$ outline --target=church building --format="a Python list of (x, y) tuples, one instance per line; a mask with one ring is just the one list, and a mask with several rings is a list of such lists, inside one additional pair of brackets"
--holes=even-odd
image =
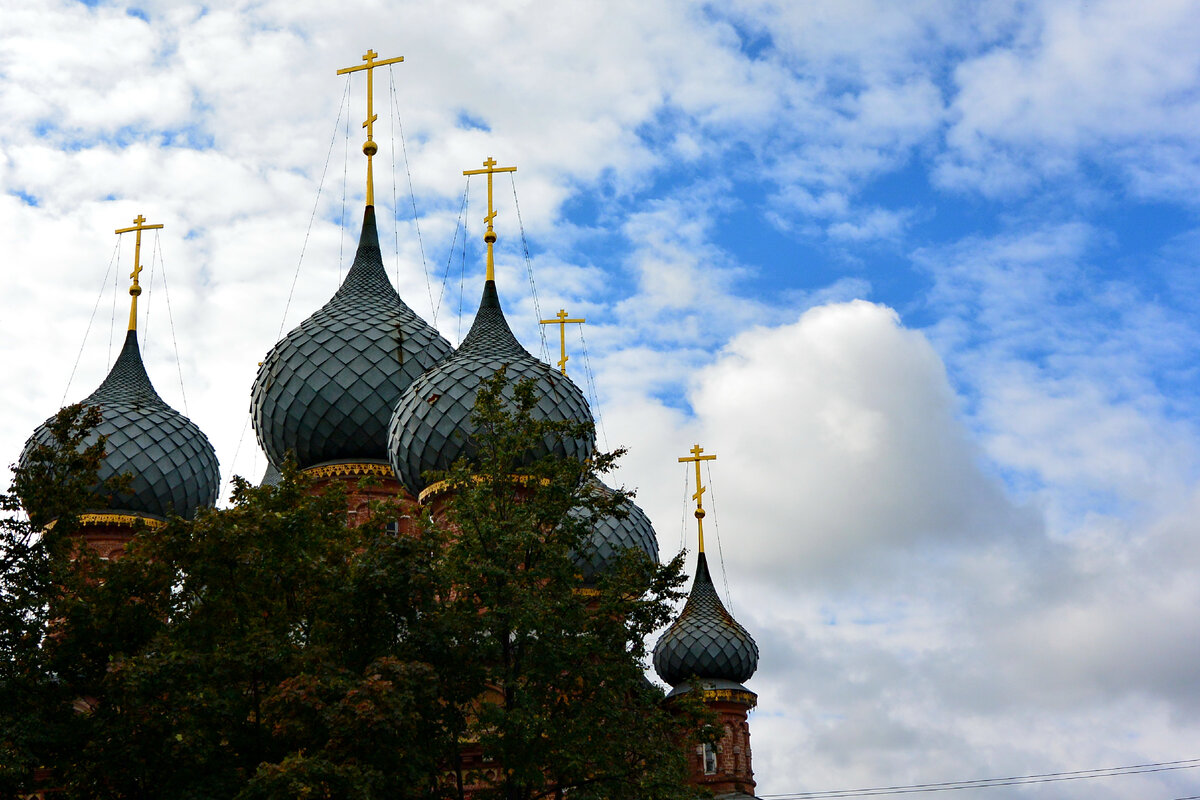
[[(371, 69), (389, 63), (369, 51), (362, 64), (341, 72), (366, 70), (368, 80), (366, 200), (354, 263), (333, 297), (275, 344), (263, 358), (250, 392), (250, 414), (257, 440), (270, 462), (263, 483), (278, 481), (280, 466), (290, 457), (319, 491), (337, 482), (346, 489), (348, 525), (365, 515), (371, 499), (388, 498), (404, 510), (394, 527), (401, 536), (450, 489), (443, 483), (427, 483), (425, 476), (473, 453), (472, 409), (481, 384), (503, 368), (508, 381), (531, 380), (537, 388), (536, 417), (547, 421), (592, 422), (592, 414), (583, 391), (560, 369), (537, 359), (519, 342), (506, 320), (496, 279), (493, 248), (497, 240), (491, 182), (496, 173), (515, 170), (488, 159), (481, 168), (463, 173), (487, 176), (489, 203), (485, 240), (487, 261), (480, 302), (468, 334), (456, 349), (402, 300), (386, 274), (380, 249), (374, 200)], [(137, 332), (141, 233), (158, 227), (139, 216), (132, 226), (116, 231), (137, 236), (129, 327), (123, 349), (101, 385), (81, 401), (100, 410), (102, 421), (94, 434), (108, 437), (100, 479), (130, 474), (128, 492), (98, 500), (81, 519), (82, 538), (101, 558), (116, 559), (137, 528), (159, 529), (171, 513), (187, 518), (216, 503), (220, 483), (216, 451), (200, 428), (160, 399), (142, 362)], [(700, 461), (713, 459), (697, 445), (681, 462), (695, 464), (698, 555), (691, 590), (681, 614), (660, 637), (653, 651), (653, 667), (669, 688), (663, 703), (697, 691), (718, 720), (719, 740), (688, 752), (692, 782), (721, 798), (753, 798), (754, 788), (748, 715), (758, 699), (744, 684), (756, 671), (759, 651), (752, 637), (728, 612), (714, 588), (704, 548)], [(659, 544), (649, 519), (630, 501), (625, 515), (594, 520), (589, 546), (574, 557), (582, 582), (593, 581), (622, 551), (635, 547), (657, 562)], [(537, 455), (585, 461), (595, 449), (590, 436), (548, 441)], [(35, 444), (49, 442), (48, 420), (31, 435), (21, 462)]]

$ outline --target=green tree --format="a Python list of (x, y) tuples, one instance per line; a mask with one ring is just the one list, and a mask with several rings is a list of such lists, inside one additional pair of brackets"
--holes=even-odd
[(93, 415), (77, 410), (56, 429), (59, 442), (17, 473), (16, 486), (31, 519), (20, 521), (13, 497), (6, 497), (0, 598), (6, 663), (0, 676), (0, 761), (0, 790), (29, 785), (33, 768), (49, 767), (66, 797), (425, 798), (486, 797), (669, 798), (695, 796), (684, 784), (683, 744), (703, 719), (662, 711), (660, 692), (645, 681), (645, 636), (666, 621), (681, 580), (678, 560), (662, 567), (630, 552), (591, 589), (581, 586), (571, 554), (586, 544), (589, 515), (618, 514), (624, 495), (592, 491), (592, 481), (617, 455), (597, 455), (589, 464), (529, 456), (537, 442), (585, 432), (576, 426), (537, 420), (530, 385), (508, 386), (502, 373), (483, 387), (476, 407), (477, 457), (443, 475), (453, 489), (446, 503), (412, 535), (395, 532), (396, 507), (376, 503), (366, 524), (347, 526), (346, 499), (340, 491), (319, 492), (290, 464), (277, 487), (256, 488), (238, 480), (231, 506), (136, 535), (120, 560), (102, 563), (76, 544), (74, 519), (87, 502), (102, 451), (84, 446)]
[[(681, 581), (679, 560), (660, 567), (638, 552), (628, 552), (591, 588), (581, 587), (572, 554), (586, 547), (590, 531), (587, 519), (619, 514), (627, 494), (595, 491), (596, 476), (609, 470), (620, 453), (600, 454), (584, 464), (568, 459), (530, 459), (531, 444), (558, 437), (590, 435), (589, 425), (537, 420), (533, 414), (537, 399), (531, 384), (508, 385), (501, 372), (478, 393), (474, 418), (477, 428), (477, 463), (460, 463), (446, 476), (453, 492), (444, 516), (451, 535), (444, 569), (455, 591), (440, 610), (446, 652), (437, 656), (438, 663), (463, 665), (443, 673), (443, 695), (454, 709), (456, 786), (485, 785), (475, 796), (525, 800), (571, 792), (573, 797), (648, 798), (695, 796), (684, 787), (683, 741), (697, 721), (694, 715), (667, 715), (660, 707), (662, 696), (644, 677), (647, 635), (667, 621)], [(468, 753), (483, 759), (472, 771), (461, 768)]]
[[(81, 562), (73, 561), (75, 522), (98, 486), (97, 475), (105, 444), (103, 437), (89, 443), (89, 432), (99, 423), (99, 412), (76, 405), (62, 409), (49, 426), (55, 441), (33, 447), (25, 467), (16, 469), (12, 490), (0, 496), (0, 796), (11, 796), (35, 782), (35, 770), (56, 762), (73, 748), (74, 694), (56, 675), (47, 643), (52, 617), (64, 597), (78, 582), (79, 568), (88, 563), (86, 554)], [(57, 522), (51, 529), (45, 528), (52, 519)]]

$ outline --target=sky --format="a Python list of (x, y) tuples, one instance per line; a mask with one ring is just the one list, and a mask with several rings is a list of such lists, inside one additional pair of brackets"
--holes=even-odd
[[(364, 79), (335, 75), (368, 50), (406, 61), (375, 73), (376, 196), (384, 260), (404, 300), (455, 344), (467, 330), (482, 286), (485, 183), (461, 176), (490, 156), (519, 171), (496, 179), (498, 283), (510, 322), (529, 350), (556, 360), (556, 333), (536, 324), (561, 308), (588, 321), (568, 330), (569, 372), (591, 398), (602, 446), (630, 449), (613, 481), (636, 489), (667, 557), (695, 543), (684, 456), (697, 441), (709, 452), (707, 545), (719, 590), (762, 650), (751, 727), (759, 795), (1037, 774), (1200, 758), (1200, 337), (1200, 4), (1175, 0), (981, 3), (866, 0), (679, 2), (310, 2), (0, 2), (0, 234), (6, 284), (0, 294), (0, 451), (10, 465), (37, 424), (98, 386), (119, 348), (127, 316), (133, 240), (112, 234), (139, 214), (166, 227), (144, 238), (140, 334), (148, 370), (163, 399), (195, 420), (215, 445), (226, 486), (233, 473), (257, 480), (266, 465), (247, 420), (251, 381), (269, 347), (331, 297), (352, 259), (364, 202)], [(955, 796), (1166, 800), (1200, 793), (1200, 769), (963, 792)]]

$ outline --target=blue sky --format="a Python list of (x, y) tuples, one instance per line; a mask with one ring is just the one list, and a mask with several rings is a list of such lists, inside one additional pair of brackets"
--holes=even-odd
[[(482, 277), (482, 181), (471, 182), (465, 274), (459, 227), (463, 175), (489, 155), (512, 165), (541, 312), (586, 316), (587, 357), (573, 331), (571, 374), (588, 387), (607, 444), (631, 448), (618, 479), (636, 487), (668, 556), (691, 537), (678, 458), (697, 440), (712, 452), (713, 522), (735, 611), (763, 648), (753, 733), (760, 794), (1073, 770), (1196, 757), (1200, 628), (1199, 257), (1200, 10), (1189, 2), (893, 2), (563, 3), (307, 3), (42, 3), (5, 6), (0, 34), (0, 230), (9, 264), (0, 305), (4, 363), (13, 379), (0, 388), (0, 445), (14, 460), (26, 436), (63, 401), (83, 397), (103, 378), (124, 320), (131, 241), (113, 268), (114, 231), (140, 213), (163, 224), (141, 321), (146, 361), (159, 392), (208, 432), (226, 478), (265, 467), (245, 420), (255, 366), (277, 338), (329, 299), (352, 255), (363, 203), (363, 83), (334, 75), (368, 49), (407, 59), (376, 80), (377, 195), (384, 255), (404, 299), (454, 341), (469, 322)], [(534, 353), (541, 344), (509, 181), (497, 182), (500, 292), (514, 329)], [(1185, 771), (1055, 786), (1055, 797), (1166, 799), (1200, 792), (1197, 776)]]

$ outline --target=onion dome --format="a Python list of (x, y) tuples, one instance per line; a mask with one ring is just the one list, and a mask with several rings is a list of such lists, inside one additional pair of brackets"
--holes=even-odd
[(655, 669), (663, 680), (674, 687), (693, 677), (708, 681), (726, 681), (741, 685), (755, 673), (758, 661), (758, 648), (752, 637), (723, 606), (712, 582), (705, 555), (701, 550), (692, 588), (683, 611), (662, 636), (654, 648), (653, 661)]
[[(547, 421), (591, 422), (590, 409), (580, 389), (566, 376), (532, 356), (516, 340), (502, 312), (494, 280), (487, 280), (477, 315), (467, 336), (453, 355), (414, 382), (401, 398), (392, 416), (389, 433), (389, 455), (398, 479), (416, 496), (426, 485), (422, 474), (430, 470), (447, 470), (457, 458), (474, 455), (472, 412), (480, 384), (504, 367), (510, 395), (517, 382), (533, 379), (538, 400), (533, 415)], [(528, 455), (533, 460), (550, 454), (584, 460), (592, 454), (595, 439), (590, 434), (585, 437), (547, 440)]]
[[(577, 552), (572, 553), (572, 558), (586, 585), (594, 583), (599, 575), (627, 549), (637, 549), (644, 553), (655, 563), (659, 562), (658, 545), (655, 531), (643, 510), (631, 500), (626, 500), (618, 508), (624, 513), (620, 517), (612, 515), (603, 516), (593, 524), (590, 536)], [(592, 514), (586, 509), (573, 509), (571, 515), (587, 521)], [(613, 493), (610, 488), (597, 481), (595, 487), (607, 495)]]
[(259, 487), (278, 486), (282, 480), (282, 474), (280, 469), (274, 462), (268, 461), (264, 474), (259, 483)]
[(258, 440), (271, 462), (281, 465), (292, 450), (301, 469), (328, 462), (387, 460), (387, 423), (402, 392), (421, 374), (450, 354), (452, 348), (441, 335), (404, 304), (389, 281), (382, 263), (373, 206), (367, 206), (354, 264), (334, 297), (273, 347), (261, 365), (252, 390), (251, 414)]
[[(82, 404), (99, 408), (102, 420), (90, 434), (89, 444), (106, 435), (106, 452), (99, 469), (99, 479), (103, 482), (126, 473), (132, 475), (128, 492), (104, 500), (104, 507), (88, 510), (165, 517), (172, 513), (191, 518), (200, 507), (213, 506), (219, 492), (219, 469), (214, 449), (208, 439), (193, 422), (166, 404), (153, 388), (142, 361), (135, 330), (129, 330), (122, 350), (105, 380)], [(52, 440), (48, 420), (30, 436), (21, 458), (22, 464), (26, 463), (35, 444), (50, 444)]]

